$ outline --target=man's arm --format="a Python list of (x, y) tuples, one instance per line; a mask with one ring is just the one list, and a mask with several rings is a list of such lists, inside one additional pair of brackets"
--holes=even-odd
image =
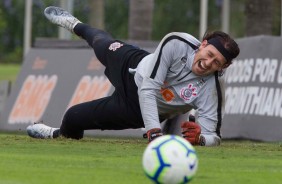
[[(191, 121), (186, 122), (184, 127), (185, 129), (181, 132), (186, 132), (186, 136), (194, 137), (199, 142), (195, 143), (204, 146), (216, 146), (220, 145), (221, 140), (220, 131), (224, 110), (224, 106), (225, 102), (224, 99), (224, 95), (223, 80), (216, 75), (209, 79), (206, 83), (205, 88), (201, 90), (197, 99), (195, 102), (195, 106), (198, 107), (196, 115), (196, 123), (191, 123)], [(199, 132), (197, 127), (200, 127), (200, 136)]]
[(162, 86), (163, 86), (167, 76), (168, 69), (171, 65), (174, 59), (175, 51), (175, 46), (176, 42), (173, 40), (166, 42), (164, 38), (161, 42), (151, 58), (150, 57), (150, 61), (144, 61), (146, 62), (141, 74), (142, 78), (139, 82), (138, 87), (138, 91), (140, 107), (142, 115), (144, 122), (146, 132), (147, 130), (147, 135), (151, 134), (151, 130), (157, 130), (155, 129), (161, 130), (157, 104), (157, 100), (156, 97), (158, 92), (159, 94)]

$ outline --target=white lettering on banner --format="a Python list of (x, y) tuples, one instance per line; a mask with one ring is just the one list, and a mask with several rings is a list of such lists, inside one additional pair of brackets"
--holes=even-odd
[(277, 83), (280, 84), (282, 83), (282, 64), (280, 64), (279, 70), (277, 76)]
[(254, 64), (254, 59), (247, 59), (243, 60), (235, 60), (231, 66), (226, 70), (228, 70), (225, 75), (226, 75), (226, 83), (236, 83), (238, 82), (243, 83), (249, 82), (252, 74), (252, 68)]
[[(276, 59), (265, 58), (265, 59), (260, 58), (256, 58), (256, 59), (251, 58), (249, 59), (239, 60), (235, 60), (231, 66), (227, 69), (226, 76), (225, 80), (227, 84), (234, 83), (245, 83), (258, 81), (259, 82), (267, 82), (271, 83), (276, 82), (275, 79), (276, 74), (278, 70), (278, 60)], [(279, 71), (277, 75), (277, 82), (282, 83), (282, 70), (281, 61)]]
[(258, 76), (259, 81), (262, 82), (273, 82), (274, 80), (277, 67), (278, 61), (275, 59), (270, 60), (269, 58), (264, 59), (258, 58), (257, 57), (255, 64), (254, 70), (252, 78), (252, 81), (255, 81)]
[(252, 87), (228, 87), (225, 94), (226, 96), (226, 103), (225, 110), (226, 114), (245, 114), (265, 116), (269, 116), (282, 117), (282, 90), (279, 88), (274, 88), (260, 87), (254, 86)]

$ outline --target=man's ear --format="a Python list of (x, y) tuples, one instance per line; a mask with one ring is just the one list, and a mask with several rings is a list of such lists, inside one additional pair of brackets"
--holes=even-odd
[(231, 62), (227, 62), (229, 63), (225, 63), (222, 67), (222, 69), (224, 69), (228, 67), (233, 63)]
[(206, 47), (208, 45), (208, 41), (207, 40), (203, 40), (201, 43), (200, 47)]

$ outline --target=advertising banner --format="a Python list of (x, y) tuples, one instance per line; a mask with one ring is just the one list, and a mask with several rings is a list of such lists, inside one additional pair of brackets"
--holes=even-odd
[(104, 67), (97, 59), (92, 49), (38, 49), (34, 48), (28, 53), (23, 64), (15, 85), (14, 86), (2, 112), (1, 119), (0, 129), (5, 130), (25, 130), (28, 125), (33, 123), (42, 121), (50, 126), (56, 127), (60, 126), (62, 117), (64, 113), (69, 107), (79, 103), (92, 100), (110, 95), (115, 90), (104, 74)]
[(226, 87), (225, 95), (226, 99), (225, 115), (222, 128), (222, 133), (224, 138), (243, 138), (266, 141), (282, 141), (282, 58), (282, 37), (264, 36), (256, 36), (258, 37), (245, 38), (238, 41), (241, 52), (239, 56), (227, 70), (225, 75)]

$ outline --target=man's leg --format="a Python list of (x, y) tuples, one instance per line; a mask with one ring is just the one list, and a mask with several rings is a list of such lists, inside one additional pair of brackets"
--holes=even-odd
[(82, 38), (87, 41), (87, 42), (93, 49), (97, 58), (103, 65), (107, 67), (106, 58), (106, 52), (108, 49), (111, 43), (112, 43), (115, 41), (110, 34), (102, 30), (94, 28), (86, 24), (80, 23), (78, 23), (74, 28), (73, 30), (76, 35)]
[[(128, 70), (128, 66), (135, 68), (141, 58), (148, 54), (147, 52), (138, 50), (129, 45), (123, 46), (124, 49), (108, 53), (109, 49), (109, 45), (115, 41), (110, 35), (103, 31), (91, 27), (81, 22), (63, 9), (56, 7), (49, 7), (45, 9), (45, 16), (53, 23), (65, 28), (81, 37), (85, 39), (94, 50), (98, 59), (107, 67), (105, 73), (117, 90), (112, 96), (80, 104), (70, 108), (65, 114), (60, 130), (56, 129), (55, 132), (51, 127), (43, 126), (42, 124), (32, 125), (28, 128), (32, 134), (28, 134), (32, 137), (41, 138), (57, 137), (61, 134), (66, 137), (78, 139), (82, 138), (84, 130), (93, 129), (99, 129), (116, 130), (130, 128), (139, 128), (144, 126), (139, 105), (137, 91), (133, 76), (127, 72), (125, 72), (124, 76), (121, 76), (119, 71)], [(123, 55), (130, 52), (130, 56), (135, 56), (134, 62), (127, 63), (127, 59), (130, 60), (130, 57), (124, 60)], [(115, 61), (108, 65), (107, 60)], [(45, 136), (37, 136), (43, 134)]]
[(45, 139), (56, 138), (61, 135), (68, 138), (79, 139), (83, 138), (84, 130), (92, 130), (96, 129), (101, 130), (119, 130), (133, 128), (140, 128), (144, 127), (143, 121), (140, 115), (134, 109), (128, 108), (123, 99), (118, 94), (114, 94), (114, 95), (107, 97), (75, 105), (68, 109), (65, 114), (63, 118), (62, 123), (60, 128), (55, 128), (47, 126), (41, 123), (27, 126), (27, 132), (30, 137), (37, 138)]
[(79, 104), (76, 105), (68, 109), (64, 116), (60, 130), (61, 135), (68, 138), (81, 139), (83, 136), (84, 130), (91, 130), (95, 129), (104, 130), (119, 130), (131, 128), (140, 128), (144, 126), (143, 122), (142, 117), (137, 114), (134, 110), (134, 108), (130, 108), (125, 104), (125, 100), (118, 93), (114, 92), (115, 93), (111, 96)]
[(106, 64), (104, 60), (107, 48), (114, 40), (111, 35), (106, 32), (105, 31), (94, 28), (86, 24), (84, 24), (79, 20), (64, 9), (58, 7), (50, 6), (51, 7), (47, 7), (44, 11), (45, 16), (50, 22), (66, 29), (80, 37), (81, 37), (87, 41), (89, 45), (93, 48), (96, 55), (98, 59), (102, 64), (106, 66)]

